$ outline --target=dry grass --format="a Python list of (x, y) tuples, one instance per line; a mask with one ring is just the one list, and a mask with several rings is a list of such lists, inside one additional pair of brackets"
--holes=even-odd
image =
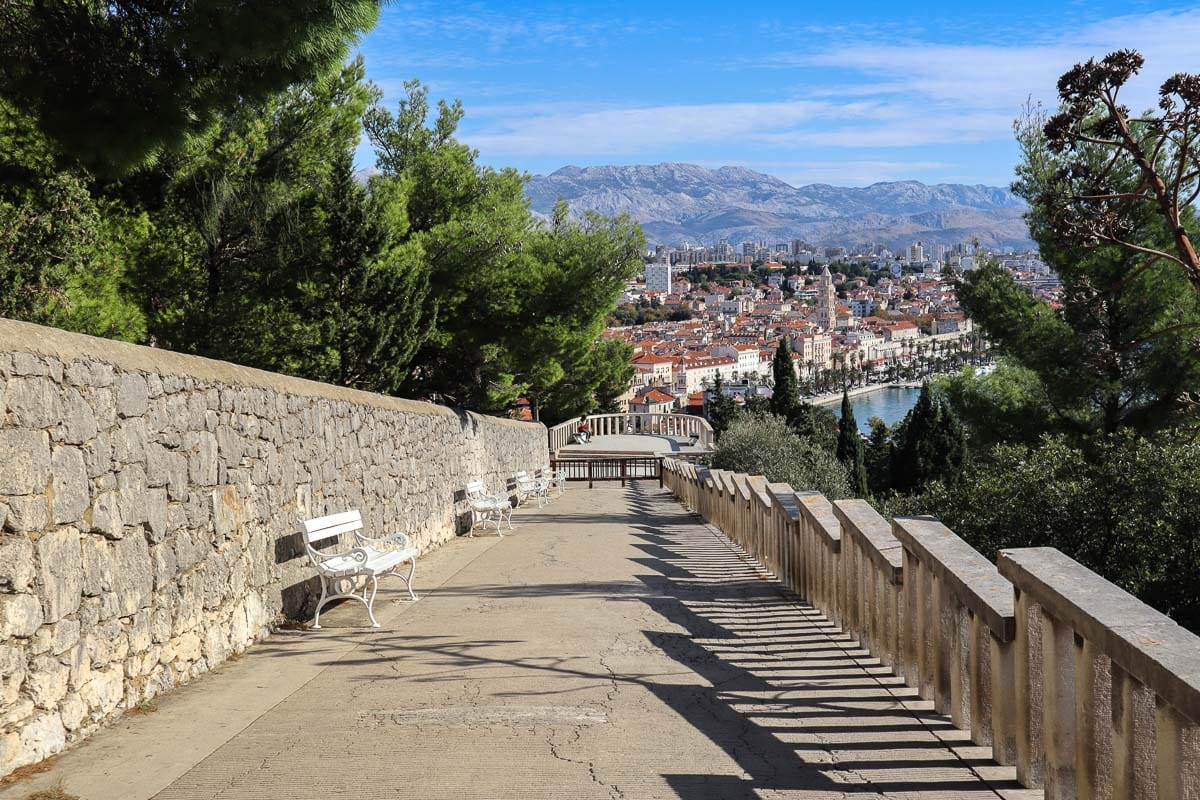
[(57, 760), (57, 756), (52, 756), (44, 760), (35, 764), (28, 765), (18, 768), (8, 775), (0, 779), (0, 786), (11, 784), (49, 771)]
[(310, 623), (304, 621), (286, 617), (281, 617), (274, 622), (274, 630), (289, 631), (306, 631), (311, 629)]
[(52, 788), (34, 791), (26, 796), (24, 800), (81, 800), (79, 796), (68, 792), (63, 788), (60, 783)]
[(158, 711), (158, 706), (156, 701), (151, 699), (145, 699), (138, 703), (137, 705), (130, 709), (128, 713), (133, 714), (143, 715), (152, 713)]

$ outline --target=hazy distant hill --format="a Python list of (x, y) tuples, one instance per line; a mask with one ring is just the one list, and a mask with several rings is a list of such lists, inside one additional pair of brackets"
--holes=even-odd
[(674, 244), (685, 242), (711, 244), (724, 237), (736, 246), (739, 242), (765, 240), (771, 243), (801, 238), (817, 244), (881, 243), (896, 249), (912, 242), (955, 244), (976, 235), (984, 246), (1032, 246), (1023, 218), (1024, 202), (1006, 189), (979, 185), (946, 184), (928, 185), (915, 181), (877, 183), (860, 189), (817, 184), (795, 187), (773, 177), (737, 166), (713, 170), (690, 164), (667, 163), (633, 166), (565, 167), (547, 176), (533, 176), (526, 189), (535, 211), (546, 214), (560, 196), (576, 211), (591, 209), (606, 214), (628, 213), (640, 222), (651, 242)]

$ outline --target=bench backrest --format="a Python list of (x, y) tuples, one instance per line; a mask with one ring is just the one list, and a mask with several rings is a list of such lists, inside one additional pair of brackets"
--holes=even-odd
[(481, 495), (486, 493), (484, 485), (481, 480), (474, 480), (466, 483), (466, 495), (469, 497)]
[(302, 524), (307, 543), (312, 543), (362, 529), (363, 525), (361, 515), (357, 509), (307, 520)]

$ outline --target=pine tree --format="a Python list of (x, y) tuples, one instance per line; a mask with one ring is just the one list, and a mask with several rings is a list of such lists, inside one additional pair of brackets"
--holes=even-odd
[(0, 2), (0, 95), (40, 121), (43, 131), (59, 143), (65, 153), (104, 174), (121, 175), (182, 147), (188, 135), (204, 130), (221, 114), (261, 102), (287, 88), (341, 66), (358, 36), (373, 27), (379, 15), (379, 0), (261, 0), (233, 3), (222, 0), (73, 0), (69, 2)]
[(841, 415), (838, 426), (837, 458), (847, 469), (852, 495), (859, 497), (865, 497), (870, 493), (861, 438), (847, 392), (843, 392)]

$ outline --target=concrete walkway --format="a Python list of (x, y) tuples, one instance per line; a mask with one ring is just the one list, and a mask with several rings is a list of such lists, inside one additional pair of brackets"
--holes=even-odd
[(85, 800), (215, 800), (305, 798), (721, 798), (984, 798), (1041, 796), (1015, 790), (1012, 770), (996, 767), (975, 747), (811, 609), (784, 595), (720, 535), (691, 516), (651, 481), (628, 487), (572, 488), (546, 508), (518, 511), (515, 532), (502, 539), (457, 539), (421, 561), (416, 604), (386, 597), (380, 631), (362, 628), (362, 609), (344, 606), (329, 615), (326, 630), (282, 635), (162, 701), (156, 712), (129, 718), (61, 757), (49, 772), (9, 787), (0, 798), (18, 798), (57, 781)]

